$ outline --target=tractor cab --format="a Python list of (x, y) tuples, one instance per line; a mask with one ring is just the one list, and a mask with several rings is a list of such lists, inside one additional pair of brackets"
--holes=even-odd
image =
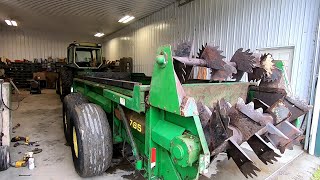
[(79, 43), (73, 42), (75, 43), (71, 43), (68, 47), (68, 49), (67, 60), (68, 66), (79, 69), (99, 69), (102, 64), (103, 64), (102, 59), (102, 55), (101, 44), (91, 43)]

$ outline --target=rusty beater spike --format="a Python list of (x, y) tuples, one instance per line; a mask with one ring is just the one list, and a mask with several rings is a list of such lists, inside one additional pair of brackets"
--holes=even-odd
[(229, 149), (227, 149), (227, 153), (229, 158), (231, 157), (234, 161), (240, 170), (247, 179), (249, 175), (252, 179), (254, 174), (256, 177), (257, 175), (255, 171), (261, 171), (258, 167), (257, 168), (249, 157), (236, 142), (231, 139), (229, 139)]
[(304, 137), (302, 136), (302, 132), (297, 128), (287, 121), (284, 121), (282, 122), (275, 127), (284, 134), (287, 138), (280, 138), (274, 134), (268, 134), (267, 136), (271, 143), (280, 150), (281, 153), (284, 153), (286, 149), (292, 149), (294, 144), (299, 144), (300, 142)]
[(274, 152), (274, 150), (268, 146), (266, 142), (257, 134), (255, 134), (247, 141), (250, 146), (258, 157), (263, 163), (267, 165), (269, 163), (273, 164), (273, 161), (277, 161), (276, 157), (281, 157), (281, 156)]
[(288, 109), (289, 109), (291, 113), (291, 117), (287, 120), (290, 122), (296, 119), (302, 115), (307, 113), (308, 111), (312, 109), (312, 106), (307, 104), (299, 99), (298, 98), (294, 98), (287, 96), (284, 99), (284, 103)]
[(201, 54), (200, 58), (201, 58), (207, 61), (210, 67), (212, 67), (214, 69), (219, 70), (217, 69), (222, 69), (225, 64), (227, 63), (222, 60), (226, 57), (224, 56), (223, 55), (222, 57), (221, 52), (223, 52), (218, 50), (218, 46), (215, 46), (215, 47), (207, 45)]
[(244, 100), (241, 98), (239, 98), (237, 104), (236, 103), (236, 108), (241, 112), (253, 120), (261, 125), (265, 125), (273, 122), (273, 118), (270, 114), (264, 113), (262, 108), (254, 109), (254, 103), (252, 102), (245, 104)]
[(252, 55), (254, 54), (250, 52), (250, 49), (247, 49), (247, 50), (243, 52), (243, 48), (239, 48), (235, 53), (231, 59), (230, 62), (235, 62), (236, 64), (236, 68), (241, 71), (243, 72), (252, 73), (255, 66), (255, 56)]
[(281, 122), (290, 118), (292, 114), (291, 113), (289, 109), (287, 108), (282, 99), (279, 99), (279, 100), (267, 109), (266, 111), (271, 114), (274, 118), (276, 124), (280, 123)]

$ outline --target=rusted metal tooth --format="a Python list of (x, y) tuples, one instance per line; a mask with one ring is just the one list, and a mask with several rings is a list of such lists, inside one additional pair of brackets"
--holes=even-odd
[(276, 157), (281, 157), (281, 156), (274, 152), (274, 150), (268, 146), (266, 142), (257, 134), (255, 134), (247, 141), (248, 143), (251, 147), (255, 153), (262, 162), (267, 165), (269, 163), (273, 164), (273, 161), (277, 161)]
[(277, 125), (276, 127), (284, 134), (290, 139), (282, 141), (278, 139), (272, 140), (275, 141), (279, 140), (278, 141), (277, 143), (280, 144), (279, 149), (281, 153), (284, 153), (285, 149), (292, 149), (293, 147), (293, 145), (299, 145), (302, 139), (304, 139), (304, 136), (302, 136), (302, 132), (297, 128), (291, 124), (291, 123), (287, 121), (283, 121), (283, 122)]
[[(232, 141), (239, 144), (243, 142), (243, 138), (242, 134), (239, 129), (231, 125), (229, 125), (228, 128), (229, 129), (232, 131), (232, 136), (228, 139), (234, 140)], [(230, 146), (228, 140), (225, 141), (219, 146), (212, 151), (211, 152), (211, 156), (214, 156), (222, 152), (225, 152), (229, 147)]]
[(288, 121), (284, 121), (278, 125), (277, 126), (278, 129), (283, 132), (286, 136), (290, 138), (291, 141), (290, 144), (299, 145), (301, 140), (304, 139), (303, 133), (297, 128), (289, 122)]
[(232, 158), (240, 170), (247, 179), (249, 175), (252, 179), (254, 174), (256, 177), (257, 175), (255, 171), (260, 171), (260, 169), (254, 165), (254, 164), (247, 154), (246, 154), (238, 144), (231, 139), (227, 142), (229, 142), (229, 149), (227, 149), (228, 158)]
[[(223, 99), (216, 103), (216, 107), (214, 108), (210, 117), (208, 121), (204, 127), (204, 131), (205, 137), (207, 141), (210, 152), (212, 152), (216, 155), (215, 153), (217, 152), (219, 153), (225, 150), (226, 150), (226, 144), (222, 144), (225, 143), (227, 139), (233, 135), (232, 131), (233, 130), (229, 128), (230, 119), (227, 113), (228, 107), (229, 109), (231, 105)], [(211, 112), (208, 107), (199, 102), (200, 103), (197, 103), (199, 114), (201, 121), (207, 121), (204, 119), (208, 119), (208, 117)]]
[(283, 146), (285, 146), (285, 143), (290, 140), (289, 137), (288, 137), (272, 124), (270, 123), (268, 123), (265, 127), (259, 130), (256, 134), (261, 135), (263, 135), (264, 139), (270, 141), (273, 146), (279, 149)]
[(221, 99), (217, 104), (217, 108), (219, 112), (220, 116), (221, 119), (225, 129), (228, 137), (231, 137), (233, 133), (232, 134), (232, 129), (229, 128), (230, 124), (230, 118), (227, 113), (230, 108), (231, 108), (231, 104), (226, 101), (223, 99)]
[(218, 50), (219, 47), (217, 46), (214, 47), (214, 46), (207, 45), (203, 51), (202, 52), (200, 58), (204, 59), (205, 60), (209, 63), (210, 61), (210, 67), (212, 67), (214, 69), (222, 69), (225, 64), (227, 63), (222, 60), (226, 57), (221, 55), (222, 51)]
[(236, 74), (237, 73), (237, 69), (231, 64), (225, 64), (222, 69), (217, 70), (213, 70), (211, 75), (211, 80), (216, 81), (223, 81), (227, 80), (227, 79), (232, 77), (232, 74)]
[[(285, 149), (292, 149), (294, 144), (298, 145), (300, 142), (304, 137), (303, 135), (302, 137), (302, 132), (297, 128), (287, 121), (283, 121), (275, 127), (274, 126), (272, 127), (274, 131), (278, 133), (273, 133), (270, 130), (266, 135), (266, 136), (275, 147), (279, 149), (281, 153), (285, 153)], [(271, 126), (272, 125), (269, 125), (269, 129)], [(281, 133), (278, 132), (280, 131)]]
[(291, 115), (292, 115), (290, 111), (284, 103), (283, 100), (280, 99), (266, 110), (269, 113), (273, 116), (276, 124), (277, 124), (291, 117)]
[(291, 122), (301, 116), (305, 114), (311, 110), (312, 108), (313, 107), (309, 105), (302, 101), (301, 100), (292, 98), (288, 96), (287, 95), (284, 99), (284, 103), (286, 106), (290, 111), (292, 115), (291, 116), (288, 120), (290, 122)]
[(243, 52), (243, 48), (239, 48), (235, 53), (231, 59), (231, 60), (229, 61), (234, 62), (237, 64), (237, 69), (244, 72), (252, 73), (255, 66), (255, 57), (251, 55), (254, 53), (250, 53), (250, 49), (247, 50)]
[[(232, 62), (236, 63), (236, 66), (237, 72), (233, 73), (233, 79), (236, 79), (236, 81), (240, 81), (244, 73), (245, 72), (252, 73), (255, 66), (255, 57), (250, 53), (250, 49), (247, 50), (243, 52), (243, 48), (241, 48), (237, 50), (231, 59), (230, 62)], [(260, 60), (259, 63), (260, 65)]]
[(197, 102), (197, 108), (199, 113), (199, 117), (201, 121), (202, 127), (206, 127), (209, 121), (212, 114), (212, 113), (208, 107), (201, 102)]
[(203, 44), (200, 50), (199, 48), (199, 52), (196, 54), (198, 55), (197, 58), (201, 58), (202, 54), (204, 50), (207, 45), (207, 42), (204, 46)]
[(282, 138), (288, 140), (289, 138), (284, 134), (276, 127), (272, 124), (270, 123), (269, 123), (265, 126), (268, 133), (274, 135), (279, 136), (277, 137)]
[(249, 118), (234, 107), (232, 107), (228, 112), (228, 114), (230, 118), (230, 124), (240, 130), (241, 133), (243, 137), (243, 141), (245, 141), (247, 140), (258, 131), (263, 128), (265, 127), (258, 124), (260, 123), (256, 123), (255, 121), (249, 119)]
[(256, 98), (254, 98), (253, 101), (254, 105), (254, 109), (262, 108), (264, 112), (270, 107), (270, 106), (265, 103), (261, 100)]
[(244, 100), (241, 98), (239, 98), (237, 104), (236, 103), (236, 108), (241, 112), (247, 116), (251, 119), (263, 126), (269, 123), (273, 123), (273, 119), (272, 116), (266, 113), (263, 113), (263, 109), (262, 108), (254, 109), (254, 103), (252, 102), (245, 104)]
[(262, 101), (269, 106), (271, 106), (275, 103), (280, 99), (284, 99), (284, 98), (287, 94), (285, 90), (283, 89), (276, 88), (264, 87), (258, 86), (260, 87), (255, 86), (251, 86), (250, 89), (250, 91), (254, 91), (254, 98), (256, 98)]
[[(256, 68), (254, 72), (253, 72), (257, 78), (263, 79), (262, 80), (261, 84), (265, 84), (265, 85), (270, 87), (274, 86), (277, 87), (279, 83), (282, 76), (282, 71), (276, 67), (273, 61), (272, 55), (270, 54), (263, 54), (265, 55), (261, 56), (260, 67), (262, 68)], [(275, 82), (276, 83), (271, 85), (273, 86), (268, 86), (270, 85), (269, 83), (271, 82)], [(263, 82), (268, 82), (266, 83)]]
[(228, 139), (228, 133), (223, 123), (218, 110), (219, 109), (215, 108), (212, 113), (209, 124), (211, 135), (211, 140), (210, 144), (211, 146), (209, 147), (210, 151), (212, 151), (223, 143), (224, 141)]

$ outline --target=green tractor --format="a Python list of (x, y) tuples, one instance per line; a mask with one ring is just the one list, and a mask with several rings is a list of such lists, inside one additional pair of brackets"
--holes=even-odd
[(72, 82), (74, 75), (78, 74), (78, 72), (85, 72), (100, 71), (104, 68), (102, 60), (102, 48), (101, 44), (91, 43), (78, 43), (74, 42), (69, 45), (67, 51), (67, 64), (60, 68), (58, 80), (56, 84), (56, 88), (57, 94), (59, 94), (62, 101), (66, 95), (70, 93)]

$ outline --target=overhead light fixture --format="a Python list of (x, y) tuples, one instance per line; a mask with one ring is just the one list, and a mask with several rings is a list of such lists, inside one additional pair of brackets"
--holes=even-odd
[(125, 15), (127, 16), (122, 17), (118, 22), (122, 23), (123, 21), (131, 17), (129, 15)]
[(134, 19), (136, 17), (131, 16), (131, 17), (127, 19), (124, 21), (122, 22), (125, 23), (126, 23)]
[(10, 26), (17, 26), (17, 22), (12, 20), (5, 20), (6, 24)]
[(127, 15), (123, 17), (117, 22), (123, 23), (126, 23), (134, 19), (136, 17)]
[(17, 22), (15, 21), (11, 21), (11, 22), (13, 26), (17, 26)]
[(12, 24), (10, 20), (6, 20), (4, 21), (8, 24), (6, 25), (12, 26)]
[(93, 36), (97, 37), (101, 37), (105, 35), (104, 33), (97, 33)]

